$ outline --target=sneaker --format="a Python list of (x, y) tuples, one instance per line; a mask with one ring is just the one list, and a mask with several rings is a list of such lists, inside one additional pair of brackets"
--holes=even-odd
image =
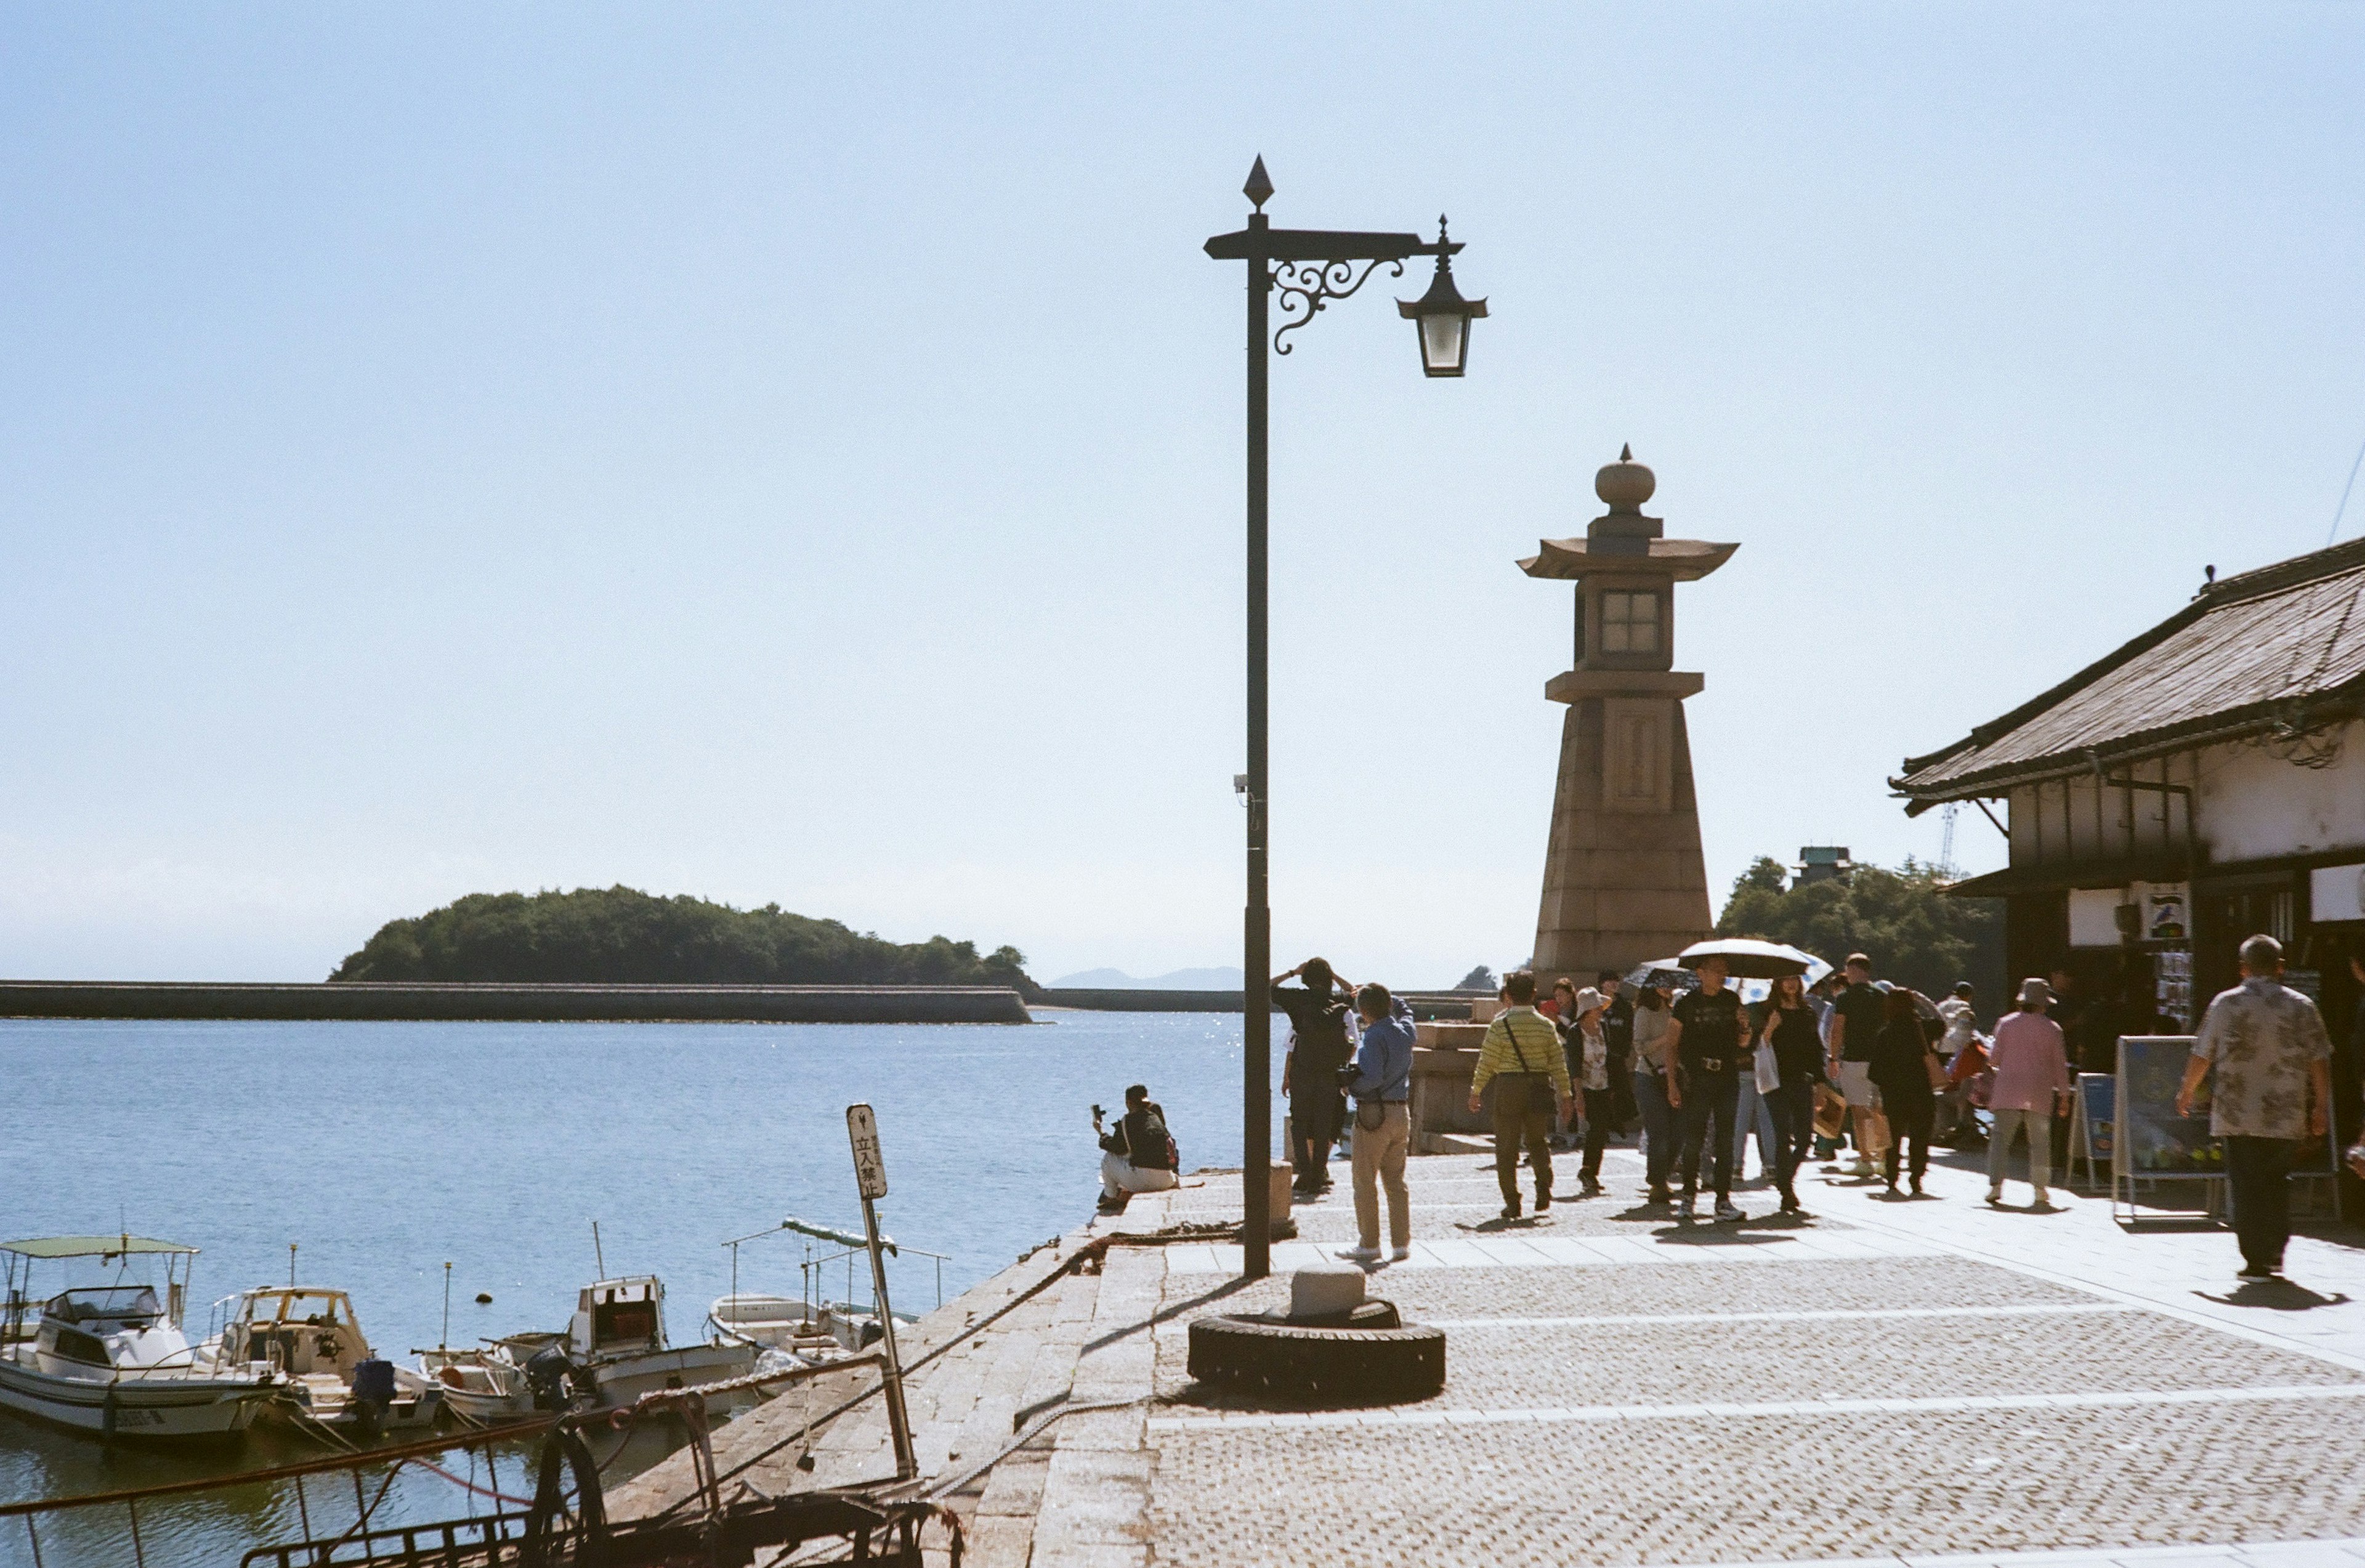
[(1689, 1220), (1695, 1217), (1695, 1197), (1687, 1194), (1679, 1200), (1677, 1205), (1677, 1217), (1684, 1220)]
[(1714, 1214), (1716, 1221), (1722, 1223), (1738, 1223), (1747, 1219), (1745, 1213), (1727, 1200), (1720, 1197), (1715, 1206)]
[(1366, 1262), (1375, 1260), (1381, 1257), (1381, 1251), (1375, 1247), (1354, 1246), (1337, 1249), (1335, 1255), (1343, 1260), (1358, 1262)]
[(1877, 1174), (1877, 1169), (1869, 1159), (1859, 1158), (1847, 1169), (1847, 1174), (1852, 1177), (1861, 1179), (1873, 1177)]
[(1399, 1262), (1407, 1260), (1411, 1256), (1409, 1247), (1399, 1247), (1392, 1249), (1389, 1256), (1391, 1261)]
[(1588, 1178), (1583, 1180), (1579, 1196), (1583, 1198), (1590, 1198), (1601, 1195), (1605, 1190), (1603, 1184), (1596, 1179)]
[(1985, 1201), (1991, 1206), (2001, 1206), (2003, 1200), (2003, 1189), (2000, 1186), (1990, 1187)]

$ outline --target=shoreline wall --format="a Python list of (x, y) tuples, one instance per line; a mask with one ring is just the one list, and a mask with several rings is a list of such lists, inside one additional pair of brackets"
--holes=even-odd
[(1014, 989), (985, 987), (920, 987), (341, 982), (333, 983), (136, 982), (0, 980), (0, 1018), (353, 1021), (682, 1022), (1029, 1024), (1033, 1019)]
[[(1046, 988), (1039, 1006), (1092, 1011), (1199, 1013), (1241, 1013), (1245, 1003), (1243, 991), (1152, 989)], [(1418, 1020), (1467, 1020), (1471, 1015), (1472, 992), (1401, 992)]]

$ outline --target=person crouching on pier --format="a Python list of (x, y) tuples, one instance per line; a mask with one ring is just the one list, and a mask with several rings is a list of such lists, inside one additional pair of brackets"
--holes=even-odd
[(1481, 1110), (1483, 1093), (1491, 1081), (1496, 1086), (1493, 1114), (1496, 1174), (1505, 1201), (1503, 1218), (1515, 1220), (1521, 1215), (1518, 1167), (1523, 1144), (1534, 1171), (1537, 1213), (1547, 1211), (1552, 1202), (1552, 1171), (1549, 1141), (1555, 1111), (1564, 1121), (1575, 1108), (1572, 1089), (1556, 1029), (1535, 1008), (1535, 978), (1530, 970), (1518, 970), (1506, 976), (1501, 993), (1507, 1008), (1496, 1015), (1484, 1038), (1468, 1103), (1472, 1114)]
[(1409, 1257), (1410, 1226), (1409, 1200), (1405, 1173), (1409, 1144), (1408, 1105), (1415, 1031), (1411, 1005), (1376, 983), (1365, 983), (1356, 992), (1356, 1008), (1363, 1026), (1348, 1088), (1355, 1102), (1351, 1130), (1351, 1170), (1359, 1245), (1339, 1250), (1339, 1257), (1365, 1263), (1379, 1259), (1380, 1188), (1385, 1187), (1392, 1260), (1402, 1261)]
[(1136, 1084), (1125, 1090), (1126, 1110), (1115, 1131), (1104, 1130), (1104, 1114), (1098, 1105), (1093, 1106), (1093, 1124), (1104, 1156), (1101, 1168), (1104, 1192), (1099, 1207), (1102, 1214), (1122, 1213), (1130, 1193), (1167, 1191), (1178, 1185), (1176, 1150), (1160, 1105), (1149, 1100), (1146, 1085)]

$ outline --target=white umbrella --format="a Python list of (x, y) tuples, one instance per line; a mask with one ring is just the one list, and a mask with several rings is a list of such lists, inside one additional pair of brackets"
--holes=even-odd
[(1831, 967), (1816, 957), (1790, 946), (1751, 938), (1717, 938), (1692, 945), (1680, 954), (1676, 961), (1685, 969), (1697, 969), (1706, 958), (1723, 958), (1732, 977), (1765, 979), (1796, 974), (1811, 983)]

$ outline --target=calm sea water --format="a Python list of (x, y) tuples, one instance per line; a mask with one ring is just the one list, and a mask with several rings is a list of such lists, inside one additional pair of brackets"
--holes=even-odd
[[(701, 1338), (707, 1305), (731, 1287), (732, 1253), (719, 1243), (795, 1216), (859, 1231), (843, 1112), (857, 1100), (876, 1107), (891, 1188), (881, 1223), (898, 1241), (942, 1253), (947, 1299), (1087, 1216), (1098, 1186), (1089, 1105), (1119, 1106), (1126, 1083), (1145, 1081), (1166, 1107), (1187, 1167), (1239, 1160), (1239, 1021), (1233, 1015), (1053, 1014), (1037, 1027), (953, 1026), (0, 1022), (0, 1081), (6, 1084), (0, 1228), (12, 1238), (127, 1230), (200, 1246), (188, 1316), (196, 1338), (215, 1297), (287, 1278), (292, 1241), (300, 1282), (348, 1289), (375, 1348), (398, 1361), (443, 1335), (444, 1261), (452, 1261), (451, 1341), (566, 1325), (579, 1288), (595, 1279), (594, 1219), (609, 1273), (656, 1272), (665, 1280), (672, 1338)], [(266, 1437), (223, 1459), (101, 1445), (0, 1414), (0, 1502), (91, 1493), (310, 1457)], [(139, 1524), (152, 1564), (233, 1564), (249, 1546), (301, 1536), (294, 1491), (251, 1487), (142, 1507)], [(127, 1518), (111, 1507), (47, 1519), (39, 1541), (47, 1567), (129, 1561)], [(740, 1288), (798, 1295), (803, 1242), (782, 1235), (738, 1249)], [(469, 1511), (466, 1493), (407, 1470), (375, 1518), (443, 1518)], [(890, 1264), (898, 1309), (924, 1312), (936, 1304), (936, 1264), (912, 1256)], [(353, 1523), (353, 1498), (309, 1482), (313, 1527)], [(0, 1519), (0, 1564), (33, 1561), (21, 1523)], [(48, 1264), (36, 1290), (109, 1279), (88, 1264), (69, 1282)], [(830, 1266), (826, 1294), (847, 1294), (843, 1262)]]

